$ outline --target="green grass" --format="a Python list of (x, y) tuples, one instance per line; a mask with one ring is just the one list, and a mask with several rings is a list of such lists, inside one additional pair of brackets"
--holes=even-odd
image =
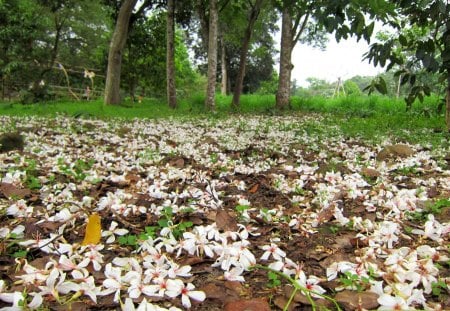
[[(356, 136), (366, 139), (381, 141), (387, 136), (395, 136), (397, 140), (428, 144), (443, 144), (449, 138), (445, 130), (445, 122), (443, 114), (436, 113), (439, 98), (433, 97), (426, 98), (424, 103), (415, 102), (410, 111), (406, 111), (404, 101), (400, 99), (394, 99), (382, 96), (346, 96), (335, 98), (313, 97), (306, 98), (292, 97), (290, 110), (280, 112), (274, 109), (275, 103), (275, 95), (242, 95), (241, 100), (241, 105), (238, 112), (231, 107), (232, 96), (216, 95), (216, 110), (213, 117), (225, 117), (231, 114), (261, 114), (266, 115), (283, 114), (288, 115), (310, 113), (319, 113), (325, 117), (325, 122), (330, 125), (338, 125), (346, 136)], [(131, 119), (135, 118), (200, 117), (209, 117), (213, 115), (204, 109), (204, 94), (195, 94), (188, 98), (179, 100), (177, 109), (171, 110), (165, 102), (154, 99), (146, 99), (141, 103), (126, 102), (117, 106), (105, 106), (101, 100), (93, 101), (59, 101), (25, 105), (18, 103), (0, 103), (0, 115), (23, 116), (52, 116), (63, 115), (71, 117), (120, 118)]]

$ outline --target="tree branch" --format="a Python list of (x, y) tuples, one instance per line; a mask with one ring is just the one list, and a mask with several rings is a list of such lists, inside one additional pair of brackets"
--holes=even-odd
[(226, 0), (222, 6), (220, 7), (219, 12), (222, 12), (228, 4), (230, 1), (231, 0)]
[(292, 42), (292, 47), (294, 47), (298, 41), (305, 28), (309, 18), (310, 14), (311, 13), (307, 13), (304, 19), (300, 29), (295, 35), (295, 37)]

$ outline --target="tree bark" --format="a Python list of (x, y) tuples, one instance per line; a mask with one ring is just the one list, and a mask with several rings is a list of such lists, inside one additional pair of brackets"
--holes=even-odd
[(244, 35), (240, 56), (240, 61), (238, 73), (236, 80), (233, 96), (232, 106), (237, 109), (240, 105), (240, 98), (242, 91), (245, 74), (245, 70), (247, 59), (248, 51), (253, 30), (255, 24), (260, 12), (264, 0), (256, 0), (255, 4), (253, 5), (251, 10), (249, 19)]
[(446, 122), (447, 130), (450, 134), (450, 80), (448, 83), (446, 95)]
[(226, 50), (226, 49), (223, 37), (220, 41), (221, 45), (221, 94), (225, 96), (226, 94), (227, 96), (228, 73), (227, 69)]
[(217, 44), (218, 22), (218, 15), (217, 0), (211, 0), (210, 3), (209, 31), (208, 46), (208, 62), (207, 83), (207, 87), (205, 105), (206, 109), (211, 110), (215, 110), (215, 93), (217, 70)]
[(167, 18), (167, 50), (166, 54), (167, 86), (167, 96), (168, 104), (170, 108), (175, 109), (177, 105), (176, 95), (175, 72), (175, 0), (168, 0), (167, 5), (168, 5)]
[(200, 21), (200, 32), (203, 46), (206, 48), (208, 47), (209, 25), (208, 22), (207, 14), (207, 10), (205, 5), (205, 1), (201, 0), (197, 0), (195, 3), (195, 9)]
[[(447, 130), (450, 134), (450, 20), (447, 20), (446, 25), (446, 29), (443, 35), (444, 47), (444, 51), (442, 52), (443, 58), (443, 63), (445, 68), (447, 72), (447, 79), (446, 102), (446, 124)], [(447, 11), (449, 10), (449, 6), (447, 6)]]
[(115, 105), (119, 104), (121, 100), (120, 95), (120, 79), (122, 58), (122, 54), (128, 35), (129, 21), (133, 10), (138, 0), (124, 0), (121, 5), (110, 45), (108, 60), (108, 65), (105, 86), (105, 96), (104, 103), (107, 105)]
[(292, 27), (292, 17), (287, 6), (284, 6), (282, 13), (282, 22), (281, 45), (280, 56), (279, 79), (278, 88), (276, 96), (276, 109), (284, 109), (288, 107), (290, 102), (290, 82), (292, 66), (291, 62), (292, 46), (293, 42)]

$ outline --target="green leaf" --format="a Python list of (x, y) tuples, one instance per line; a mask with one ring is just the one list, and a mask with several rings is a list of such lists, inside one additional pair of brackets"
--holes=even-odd
[(424, 58), (425, 54), (425, 50), (421, 48), (418, 48), (416, 51), (416, 57), (420, 60), (422, 60)]
[(408, 45), (408, 41), (406, 37), (402, 34), (400, 34), (400, 37), (399, 35), (398, 39), (401, 45), (406, 46)]
[(127, 236), (119, 236), (118, 239), (118, 243), (121, 245), (126, 245), (127, 243)]
[(12, 254), (12, 257), (17, 258), (26, 258), (28, 253), (27, 250), (19, 250), (21, 251), (17, 251)]
[(411, 74), (410, 76), (409, 83), (410, 81), (410, 85), (414, 85), (416, 81), (416, 76), (415, 74)]
[(128, 237), (127, 241), (128, 245), (133, 246), (135, 246), (137, 243), (137, 236), (135, 235), (128, 235)]
[(378, 81), (375, 85), (376, 89), (382, 94), (387, 94), (387, 86), (385, 80), (381, 77), (379, 77)]
[(169, 220), (167, 219), (160, 219), (159, 221), (158, 219), (158, 224), (160, 228), (165, 228), (169, 226)]
[(367, 26), (365, 30), (365, 38), (368, 42), (369, 41), (373, 33), (375, 24), (373, 21), (372, 23)]
[(407, 83), (409, 81), (410, 75), (409, 73), (405, 73), (401, 79), (401, 80), (400, 84), (403, 85)]

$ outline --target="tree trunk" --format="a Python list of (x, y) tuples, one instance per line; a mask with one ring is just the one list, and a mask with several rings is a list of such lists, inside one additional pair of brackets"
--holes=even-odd
[(284, 109), (288, 107), (290, 102), (290, 82), (292, 66), (291, 62), (292, 46), (293, 41), (292, 30), (292, 18), (288, 8), (284, 6), (282, 14), (282, 22), (281, 45), (280, 56), (279, 79), (278, 88), (276, 96), (276, 108), (280, 109)]
[(215, 91), (217, 71), (217, 44), (218, 22), (218, 15), (217, 0), (211, 0), (210, 3), (209, 31), (208, 46), (208, 61), (207, 84), (207, 88), (205, 104), (206, 109), (211, 110), (215, 110)]
[(34, 83), (37, 85), (39, 84), (41, 80), (43, 80), (45, 75), (52, 70), (57, 58), (59, 50), (59, 45), (61, 37), (61, 34), (64, 23), (65, 20), (59, 21), (58, 15), (57, 17), (56, 15), (54, 19), (55, 31), (55, 36), (52, 50), (50, 54), (51, 56), (46, 68), (44, 68), (40, 74), (39, 79)]
[(446, 95), (446, 122), (447, 130), (450, 134), (450, 80), (448, 83)]
[[(443, 64), (445, 69), (447, 73), (447, 79), (446, 102), (446, 124), (447, 130), (450, 134), (450, 19), (447, 19), (445, 31), (443, 35), (444, 49), (442, 53), (443, 57)], [(447, 11), (449, 10), (449, 6), (447, 6)]]
[(227, 96), (227, 90), (228, 76), (226, 58), (226, 50), (224, 40), (222, 37), (220, 41), (221, 43), (221, 94), (225, 96), (226, 94)]
[(108, 65), (105, 86), (105, 96), (104, 103), (107, 105), (116, 105), (120, 103), (120, 78), (121, 70), (122, 54), (128, 35), (129, 22), (133, 9), (137, 2), (137, 0), (124, 0), (120, 8), (116, 23), (115, 29), (111, 40), (108, 58)]
[(168, 103), (170, 108), (175, 109), (177, 105), (176, 95), (175, 74), (175, 18), (175, 0), (168, 0), (167, 23), (167, 50), (166, 54), (167, 86), (167, 97)]
[(238, 73), (236, 80), (234, 89), (232, 105), (234, 108), (238, 108), (240, 105), (240, 96), (242, 92), (244, 78), (245, 76), (245, 70), (248, 52), (249, 47), (252, 34), (254, 26), (259, 15), (264, 0), (257, 0), (251, 10), (249, 19), (244, 35), (240, 56), (240, 61)]
[(199, 0), (195, 1), (195, 9), (200, 21), (200, 31), (203, 47), (207, 48), (208, 46), (209, 26), (208, 24), (207, 9), (205, 5), (206, 2), (202, 0)]
[(396, 95), (397, 100), (400, 96), (401, 82), (401, 80), (402, 76), (400, 73), (397, 86)]

